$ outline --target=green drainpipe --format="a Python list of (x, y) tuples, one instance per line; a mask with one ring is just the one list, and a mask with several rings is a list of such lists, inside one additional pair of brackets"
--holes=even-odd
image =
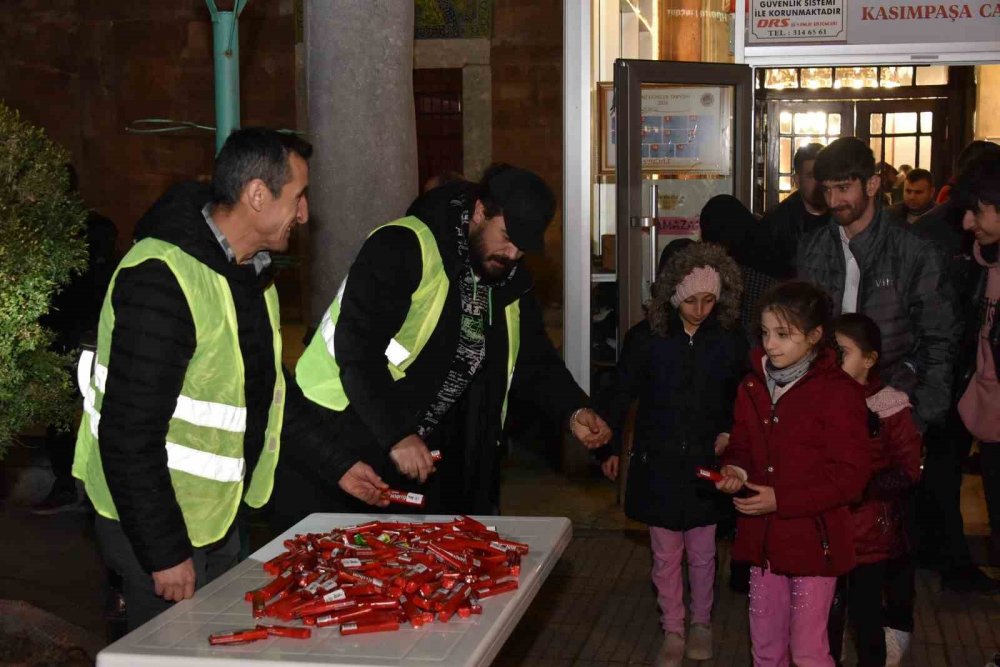
[(218, 11), (214, 0), (205, 0), (212, 18), (213, 30), (213, 46), (215, 86), (216, 136), (216, 150), (217, 154), (232, 131), (240, 127), (239, 54), (238, 18), (248, 0), (235, 0), (233, 11)]

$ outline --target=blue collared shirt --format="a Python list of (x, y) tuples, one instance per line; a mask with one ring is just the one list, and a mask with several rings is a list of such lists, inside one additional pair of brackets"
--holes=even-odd
[[(224, 251), (229, 262), (236, 263), (236, 257), (228, 241), (225, 236), (217, 226), (211, 215), (211, 202), (203, 207), (202, 213), (208, 225), (212, 231), (216, 239)], [(257, 275), (258, 275), (271, 264), (271, 258), (267, 251), (262, 250), (255, 254), (250, 261)]]

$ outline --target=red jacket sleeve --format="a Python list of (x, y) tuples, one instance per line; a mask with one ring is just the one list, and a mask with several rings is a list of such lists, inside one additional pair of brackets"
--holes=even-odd
[(921, 476), (922, 440), (920, 433), (916, 429), (910, 408), (906, 408), (894, 414), (883, 420), (882, 426), (886, 431), (886, 439), (888, 446), (888, 452), (891, 462), (891, 467), (899, 468), (906, 473), (912, 483), (918, 482)]
[(841, 505), (847, 505), (860, 499), (870, 474), (871, 460), (870, 445), (867, 427), (867, 409), (862, 392), (843, 383), (831, 384), (828, 401), (824, 405), (824, 411), (815, 415), (821, 420), (820, 429), (825, 459), (820, 481), (806, 484), (787, 483), (774, 486), (777, 504), (777, 516), (791, 518), (817, 515)]
[(730, 433), (730, 441), (721, 458), (722, 465), (731, 465), (739, 467), (749, 472), (751, 459), (749, 429), (746, 417), (752, 410), (749, 397), (741, 382), (737, 389), (736, 399), (734, 409), (734, 417), (732, 429)]

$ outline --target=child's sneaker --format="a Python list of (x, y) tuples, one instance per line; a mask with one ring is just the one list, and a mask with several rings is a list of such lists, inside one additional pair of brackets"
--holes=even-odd
[(683, 636), (674, 632), (668, 632), (665, 637), (658, 654), (654, 663), (654, 667), (681, 667), (684, 658), (685, 646), (685, 640)]
[(689, 659), (699, 661), (709, 660), (713, 657), (712, 634), (711, 626), (707, 624), (696, 623), (692, 623), (688, 631), (685, 656)]
[(894, 629), (889, 627), (885, 627), (886, 661), (886, 667), (898, 667), (903, 657), (908, 650), (911, 638), (911, 633)]

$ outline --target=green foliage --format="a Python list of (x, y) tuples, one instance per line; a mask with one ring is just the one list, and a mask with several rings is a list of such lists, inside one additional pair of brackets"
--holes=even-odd
[(78, 196), (69, 190), (68, 153), (46, 137), (44, 131), (21, 120), (18, 113), (0, 101), (0, 460), (16, 434), (36, 424), (56, 424), (67, 426), (77, 405), (70, 373), (70, 359), (49, 349), (54, 334), (39, 324), (39, 319), (48, 311), (52, 296), (72, 275), (86, 267), (86, 247), (83, 233), (86, 211)]
[(478, 38), (487, 38), (491, 36), (492, 30), (493, 0), (414, 0), (415, 13), (414, 32), (415, 39)]
[(442, 27), (445, 23), (445, 18), (437, 0), (415, 0), (415, 23), (418, 25), (425, 25), (437, 27)]

